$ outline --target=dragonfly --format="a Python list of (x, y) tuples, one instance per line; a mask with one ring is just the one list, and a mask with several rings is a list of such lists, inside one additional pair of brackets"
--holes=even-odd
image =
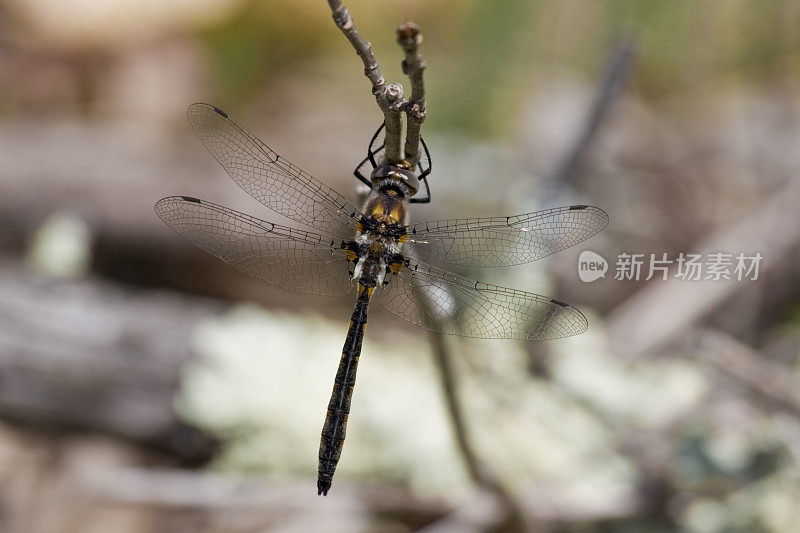
[(374, 164), (368, 180), (372, 190), (361, 207), (316, 178), (296, 167), (232, 120), (227, 113), (211, 105), (200, 103), (188, 107), (188, 119), (204, 145), (240, 187), (269, 209), (293, 221), (299, 226), (280, 225), (192, 196), (168, 196), (154, 204), (157, 215), (185, 239), (245, 273), (282, 288), (316, 295), (339, 296), (355, 293), (355, 303), (322, 430), (318, 458), (317, 494), (327, 495), (342, 451), (369, 306), (373, 300), (395, 316), (434, 332), (475, 338), (539, 340), (556, 339), (581, 334), (588, 328), (587, 318), (577, 309), (555, 298), (468, 279), (430, 263), (485, 267), (526, 264), (575, 245), (600, 232), (609, 222), (604, 210), (589, 205), (573, 205), (513, 216), (432, 221), (410, 223), (408, 205), (420, 188), (419, 175), (407, 164)]

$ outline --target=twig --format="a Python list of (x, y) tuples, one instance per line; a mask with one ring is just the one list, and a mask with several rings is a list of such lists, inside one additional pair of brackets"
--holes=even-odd
[(381, 71), (380, 66), (372, 51), (372, 45), (360, 35), (348, 10), (340, 0), (328, 0), (334, 22), (351, 43), (364, 64), (364, 74), (370, 81), (372, 85), (372, 91), (378, 105), (384, 115), (385, 127), (385, 157), (391, 163), (400, 163), (403, 159), (401, 145), (402, 127), (401, 110), (405, 103), (402, 85), (394, 83), (387, 85)]
[(574, 182), (577, 170), (588, 148), (595, 137), (614, 102), (621, 93), (629, 77), (636, 57), (634, 43), (629, 39), (624, 39), (614, 47), (610, 57), (603, 77), (598, 88), (591, 110), (580, 134), (564, 159), (552, 176), (552, 183), (561, 185)]
[(453, 425), (457, 445), (471, 477), (476, 484), (490, 492), (502, 503), (507, 512), (508, 524), (514, 531), (530, 531), (530, 525), (520, 504), (494, 471), (484, 462), (480, 460), (469, 437), (458, 396), (455, 376), (453, 371), (452, 358), (442, 334), (431, 331), (430, 336), (446, 402), (448, 414)]
[(423, 73), (426, 67), (426, 62), (418, 52), (418, 48), (422, 42), (422, 35), (419, 27), (410, 20), (406, 20), (397, 30), (397, 40), (406, 55), (402, 65), (403, 73), (408, 75), (411, 83), (412, 93), (410, 99), (404, 107), (407, 117), (407, 129), (405, 143), (405, 158), (414, 168), (417, 164), (419, 159), (420, 131), (426, 116), (425, 87), (424, 86)]

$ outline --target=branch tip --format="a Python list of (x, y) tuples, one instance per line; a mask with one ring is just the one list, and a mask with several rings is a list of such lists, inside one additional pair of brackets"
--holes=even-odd
[(398, 42), (404, 50), (408, 50), (419, 47), (422, 42), (422, 35), (419, 26), (410, 19), (406, 19), (397, 29), (397, 40)]
[[(387, 161), (395, 163), (403, 160), (401, 141), (402, 121), (398, 105), (394, 103), (398, 98), (396, 90), (388, 87), (380, 69), (380, 65), (373, 53), (371, 44), (361, 36), (349, 11), (340, 0), (328, 0), (334, 22), (349, 41), (364, 64), (364, 74), (370, 81), (372, 85), (372, 92), (380, 109), (383, 113), (386, 125), (385, 134), (385, 153)], [(402, 88), (399, 93), (399, 99), (402, 100)]]
[[(402, 85), (397, 83), (387, 84), (382, 75), (379, 63), (373, 54), (372, 45), (361, 36), (348, 9), (344, 6), (341, 0), (328, 0), (334, 22), (347, 38), (364, 64), (364, 73), (372, 85), (372, 92), (380, 109), (384, 113), (385, 133), (385, 157), (388, 162), (396, 164), (405, 160), (415, 167), (419, 159), (421, 125), (426, 116), (425, 92), (422, 74), (426, 66), (425, 61), (417, 51), (422, 42), (422, 34), (419, 26), (409, 19), (405, 20), (397, 29), (397, 41), (403, 50), (405, 57), (402, 63), (402, 72), (409, 77), (411, 84), (411, 97), (405, 101)], [(407, 119), (406, 144), (402, 147), (402, 115), (405, 111)]]
[(418, 50), (423, 40), (422, 32), (419, 26), (408, 18), (397, 29), (397, 42), (403, 50), (405, 57), (401, 64), (403, 73), (409, 77), (411, 83), (412, 93), (408, 101), (404, 106), (408, 122), (404, 151), (406, 159), (412, 166), (416, 166), (419, 160), (420, 134), (421, 126), (426, 117), (426, 107), (423, 75), (426, 65), (424, 58), (420, 55)]

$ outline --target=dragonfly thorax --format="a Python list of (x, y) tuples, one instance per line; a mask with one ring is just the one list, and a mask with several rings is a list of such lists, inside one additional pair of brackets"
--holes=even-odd
[(404, 200), (399, 195), (387, 194), (379, 191), (368, 199), (364, 207), (363, 214), (358, 227), (359, 233), (354, 241), (343, 243), (342, 247), (350, 251), (348, 259), (355, 264), (351, 276), (367, 287), (382, 286), (386, 275), (391, 266), (405, 260), (400, 252), (405, 238), (405, 225), (407, 221), (407, 213)]
[[(407, 221), (407, 215), (406, 202), (403, 196), (395, 194), (380, 191), (368, 199), (364, 209), (364, 214), (369, 220), (371, 226), (383, 226), (382, 234), (389, 232), (391, 228), (400, 225), (406, 225)], [(372, 230), (376, 232), (380, 232), (378, 227), (373, 227)]]

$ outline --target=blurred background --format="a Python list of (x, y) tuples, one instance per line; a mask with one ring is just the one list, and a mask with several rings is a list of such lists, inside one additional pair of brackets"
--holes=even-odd
[[(329, 497), (315, 495), (318, 438), (353, 302), (293, 294), (253, 280), (187, 244), (153, 214), (154, 201), (171, 194), (189, 194), (269, 219), (273, 215), (231, 182), (188, 127), (184, 110), (194, 101), (214, 103), (290, 161), (355, 199), (354, 169), (381, 119), (358, 57), (334, 24), (323, 0), (0, 0), (0, 530), (9, 532), (504, 531), (724, 532), (795, 532), (800, 521), (800, 92), (800, 2), (788, 0), (707, 2), (679, 1), (347, 1), (360, 31), (371, 42), (388, 80), (404, 83), (394, 29), (409, 16), (423, 28), (428, 112), (423, 134), (433, 155), (432, 204), (414, 207), (415, 220), (513, 214), (573, 203), (597, 204), (610, 214), (609, 228), (585, 243), (534, 265), (466, 273), (479, 279), (558, 297), (583, 309), (591, 324), (586, 335), (547, 343), (440, 338), (372, 311), (342, 459)], [(614, 280), (615, 259), (622, 253), (762, 253), (756, 281)], [(611, 264), (605, 278), (585, 284), (577, 276), (578, 254), (588, 249)]]

